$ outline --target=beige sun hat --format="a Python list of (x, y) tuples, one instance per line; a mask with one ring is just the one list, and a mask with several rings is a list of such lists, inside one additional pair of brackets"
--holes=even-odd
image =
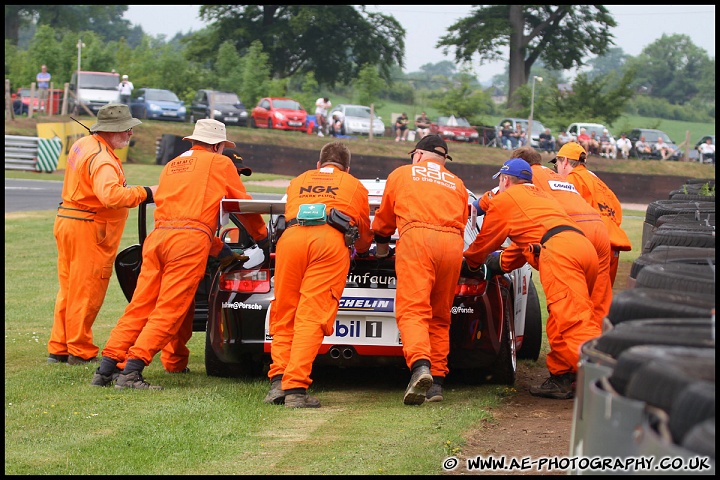
[(96, 123), (90, 127), (90, 133), (103, 132), (123, 132), (142, 123), (139, 119), (133, 118), (127, 105), (121, 104), (109, 104), (100, 108), (98, 112)]
[(192, 135), (183, 138), (183, 140), (194, 140), (213, 145), (224, 142), (225, 147), (233, 148), (237, 145), (234, 142), (227, 140), (225, 124), (213, 119), (201, 119), (197, 121)]

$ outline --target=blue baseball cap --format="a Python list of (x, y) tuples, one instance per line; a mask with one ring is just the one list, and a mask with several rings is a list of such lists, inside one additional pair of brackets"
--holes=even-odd
[(526, 161), (520, 158), (512, 158), (504, 163), (501, 169), (491, 178), (496, 179), (500, 174), (504, 174), (517, 177), (524, 180), (532, 181), (532, 170), (530, 164)]

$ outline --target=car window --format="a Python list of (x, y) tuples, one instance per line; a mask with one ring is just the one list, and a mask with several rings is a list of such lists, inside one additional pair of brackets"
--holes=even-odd
[(274, 108), (278, 109), (301, 110), (299, 103), (293, 100), (274, 100), (273, 103)]
[(179, 102), (178, 98), (173, 92), (166, 90), (148, 90), (145, 96), (146, 100), (153, 101), (158, 101)]
[(239, 97), (235, 93), (219, 92), (214, 92), (214, 99), (215, 103), (226, 104), (230, 104), (232, 105), (240, 103)]
[(260, 103), (259, 105), (261, 108), (268, 109), (270, 108), (270, 104), (269, 100), (265, 99), (263, 99)]
[(370, 118), (370, 109), (362, 107), (349, 107), (346, 111), (346, 116), (353, 117)]

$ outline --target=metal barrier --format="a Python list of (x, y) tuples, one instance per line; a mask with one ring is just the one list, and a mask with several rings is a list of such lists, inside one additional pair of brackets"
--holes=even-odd
[(23, 136), (5, 135), (5, 169), (19, 170), (36, 171), (36, 167), (38, 152), (38, 137)]

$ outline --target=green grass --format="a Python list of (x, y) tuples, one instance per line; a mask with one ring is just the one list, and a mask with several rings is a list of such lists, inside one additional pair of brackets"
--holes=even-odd
[[(119, 391), (89, 386), (94, 367), (46, 364), (47, 349), (57, 288), (56, 247), (52, 232), (55, 210), (5, 214), (5, 473), (53, 475), (164, 474), (442, 474), (441, 461), (453, 452), (462, 451), (466, 435), (492, 416), (492, 411), (508, 394), (508, 389), (500, 386), (448, 385), (444, 402), (416, 407), (403, 406), (401, 398), (408, 376), (402, 371), (318, 373), (310, 392), (320, 397), (323, 407), (316, 410), (291, 410), (261, 402), (269, 386), (266, 379), (241, 380), (207, 377), (204, 370), (204, 333), (196, 332), (188, 345), (191, 351), (190, 375), (165, 375), (158, 357), (144, 372), (148, 382), (165, 386), (165, 391)], [(93, 329), (96, 343), (102, 348), (127, 303), (114, 277)], [(624, 226), (636, 248), (620, 256), (627, 270), (638, 253), (644, 212), (625, 211)], [(120, 248), (137, 243), (137, 209), (131, 210)], [(534, 274), (544, 313), (546, 299)], [(151, 167), (141, 174), (154, 175)], [(615, 283), (624, 287), (625, 277)]]

